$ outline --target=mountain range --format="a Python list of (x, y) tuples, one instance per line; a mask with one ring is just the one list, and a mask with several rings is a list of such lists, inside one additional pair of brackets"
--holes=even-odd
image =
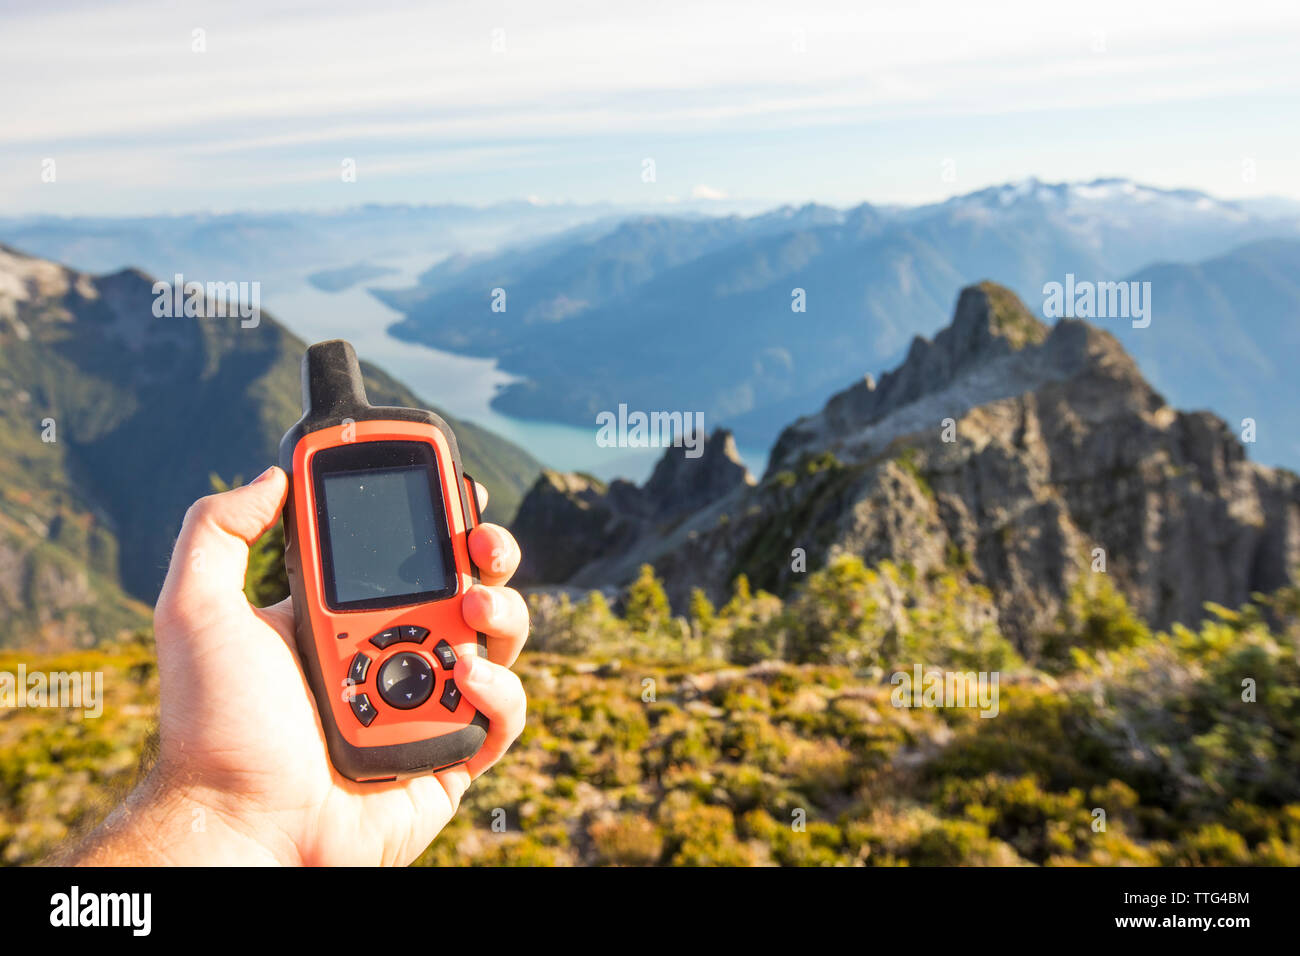
[[(728, 426), (748, 446), (771, 443), (785, 422), (812, 409), (867, 370), (879, 371), (901, 360), (914, 336), (934, 334), (962, 286), (994, 276), (1041, 312), (1044, 283), (1066, 279), (1152, 281), (1153, 321), (1149, 329), (1133, 330), (1127, 318), (1100, 319), (1150, 371), (1153, 382), (1180, 404), (1269, 421), (1252, 452), (1265, 462), (1300, 465), (1292, 401), (1261, 407), (1251, 386), (1264, 366), (1282, 396), (1293, 395), (1282, 371), (1300, 360), (1293, 333), (1300, 297), (1289, 278), (1300, 258), (1300, 219), (1290, 207), (1229, 202), (1190, 190), (1160, 190), (1123, 180), (1053, 185), (1030, 179), (919, 207), (783, 208), (760, 215), (693, 219), (646, 216), (593, 224), (489, 254), (453, 256), (426, 271), (414, 288), (373, 290), (406, 317), (391, 329), (394, 335), (460, 353), (498, 358), (504, 369), (523, 378), (499, 394), (494, 406), (510, 415), (590, 425), (597, 413), (626, 402), (631, 408), (701, 410), (710, 426)], [(1182, 344), (1195, 337), (1196, 369), (1182, 361)]]
[[(306, 346), (267, 314), (247, 329), (237, 317), (158, 318), (153, 313), (153, 279), (134, 268), (96, 277), (0, 246), (0, 645), (20, 640), (57, 646), (85, 644), (145, 620), (169, 560), (172, 543), (188, 504), (211, 490), (211, 477), (249, 480), (275, 461), (279, 438), (300, 414), (300, 358)], [(540, 466), (526, 451), (473, 424), (452, 419), (468, 470), (490, 490), (489, 518), (507, 521)], [(430, 406), (379, 369), (363, 363), (367, 392), (374, 403)]]
[[(1130, 596), (1156, 623), (1195, 617), (1205, 596), (1231, 604), (1286, 577), (1295, 554), (1286, 474), (1249, 463), (1300, 465), (1300, 386), (1290, 371), (1300, 358), (1300, 219), (1292, 206), (1230, 201), (1116, 180), (1053, 185), (1030, 179), (919, 207), (787, 207), (752, 216), (647, 215), (594, 207), (367, 207), (334, 213), (161, 217), (136, 220), (0, 219), (0, 232), (85, 264), (136, 255), (159, 271), (223, 279), (287, 270), (329, 294), (387, 272), (390, 258), (516, 241), (501, 252), (454, 254), (426, 270), (414, 288), (371, 291), (404, 315), (394, 334), (464, 354), (493, 357), (521, 378), (495, 404), (511, 414), (592, 426), (596, 412), (617, 407), (701, 411), (716, 433), (699, 463), (669, 454), (646, 485), (545, 472), (515, 522), (526, 539), (524, 580), (601, 586), (625, 582), (643, 559), (666, 571), (675, 600), (690, 590), (674, 562), (699, 558), (709, 594), (723, 594), (740, 569), (764, 587), (787, 587), (791, 579), (768, 554), (789, 504), (816, 560), (843, 546), (921, 566), (938, 559), (969, 561), (1008, 603), (998, 611), (1027, 634), (1058, 608), (1080, 545), (1119, 546), (1111, 568)], [(134, 267), (97, 275), (0, 246), (0, 644), (34, 634), (49, 644), (84, 643), (145, 618), (184, 508), (219, 478), (251, 477), (269, 461), (280, 434), (298, 415), (298, 357), (305, 345), (268, 314), (251, 330), (230, 319), (154, 319), (150, 275)], [(1002, 512), (964, 486), (941, 495), (943, 469), (955, 450), (909, 439), (897, 455), (888, 443), (931, 434), (940, 409), (967, 429), (986, 426), (980, 412), (1027, 399), (1024, 422), (1058, 429), (1045, 452), (1022, 435), (991, 432), (1010, 461)], [(1041, 323), (1042, 283), (1067, 277), (1151, 283), (1152, 323), (1143, 329), (1122, 320)], [(492, 490), (490, 517), (508, 522), (540, 466), (527, 452), (468, 422), (454, 422), (472, 471)], [(870, 551), (839, 509), (870, 495), (901, 515), (879, 472), (915, 477), (944, 507), (916, 515), (910, 544), (881, 526), (882, 551)], [(1144, 505), (1098, 492), (1082, 505), (1054, 484), (1088, 448), (1079, 430), (1095, 419), (1149, 447), (1107, 451), (1088, 482), (1137, 474)], [(955, 300), (958, 318), (972, 314), (971, 280), (999, 276), (1007, 287), (983, 286), (993, 331), (971, 336), (939, 331)], [(428, 405), (376, 367), (365, 367), (375, 400)], [(757, 484), (738, 462), (732, 432), (747, 445), (773, 445), (769, 467)], [(1047, 553), (1014, 556), (988, 544), (990, 536), (1049, 538)], [(1046, 423), (1037, 402), (1064, 382), (1104, 382), (1118, 397), (1074, 385)], [(1098, 500), (1147, 535), (1136, 541), (1088, 511)], [(959, 467), (968, 482), (991, 464), (986, 447)], [(734, 498), (765, 520), (761, 533), (729, 504)], [(992, 363), (984, 339), (1011, 352)], [(697, 539), (719, 546), (715, 555), (695, 551)], [(1212, 573), (1188, 561), (1210, 553)], [(800, 289), (807, 311), (790, 310)], [(1176, 506), (1175, 491), (1200, 504)]]
[[(518, 200), (477, 206), (464, 204), (369, 204), (317, 211), (310, 210), (203, 212), (131, 217), (67, 216), (0, 216), (0, 242), (86, 272), (101, 273), (132, 267), (166, 278), (179, 271), (201, 280), (269, 281), (340, 269), (353, 270), (365, 264), (414, 258), (430, 263), (447, 254), (488, 249), (601, 222), (608, 226), (636, 210), (603, 202), (588, 204)], [(682, 215), (697, 215), (730, 207), (692, 203), (677, 208)]]
[[(269, 301), (288, 299), (293, 328), (309, 335), (313, 319), (294, 291), (308, 284), (327, 295), (388, 276), (371, 294), (402, 313), (393, 334), (467, 355), (493, 358), (519, 379), (495, 398), (495, 408), (513, 416), (590, 427), (596, 413), (618, 407), (701, 411), (711, 427), (729, 427), (747, 450), (769, 446), (785, 423), (814, 409), (865, 371), (878, 373), (902, 360), (913, 336), (935, 334), (963, 286), (991, 276), (1016, 291), (1041, 317), (1044, 283), (1066, 280), (1152, 282), (1153, 324), (1138, 331), (1122, 319), (1097, 319), (1139, 360), (1152, 383), (1179, 406), (1209, 408), (1236, 424), (1249, 417), (1257, 423), (1252, 459), (1300, 468), (1300, 431), (1289, 369), (1300, 358), (1291, 332), (1300, 304), (1295, 288), (1300, 205), (1281, 199), (1224, 200), (1193, 190), (1158, 189), (1123, 179), (1051, 184), (1030, 178), (919, 206), (784, 207), (752, 215), (753, 204), (718, 202), (646, 207), (518, 201), (488, 205), (368, 205), (325, 211), (239, 212), (134, 217), (0, 217), (0, 241), (84, 271), (108, 272), (134, 266), (157, 275), (220, 280), (259, 280)], [(430, 263), (412, 288), (393, 288), (394, 277)], [(791, 311), (797, 294), (806, 312)]]
[(1142, 367), (1147, 376), (1177, 405), (1211, 409), (1222, 416), (1241, 435), (1246, 418), (1255, 421), (1254, 441), (1247, 446), (1252, 459), (1300, 470), (1300, 379), (1293, 373), (1300, 361), (1300, 239), (1260, 240), (1198, 263), (1159, 263), (1137, 271), (1130, 280), (1152, 283), (1155, 315), (1149, 328), (1135, 329), (1130, 322), (1109, 326)]
[(1113, 334), (1081, 320), (1063, 319), (1049, 328), (1007, 288), (986, 282), (962, 290), (951, 323), (931, 339), (915, 339), (901, 364), (878, 379), (868, 376), (783, 429), (760, 482), (740, 466), (730, 434), (715, 431), (697, 459), (670, 448), (647, 485), (602, 484), (582, 475), (543, 472), (519, 509), (514, 528), (527, 562), (522, 572), (529, 581), (583, 588), (621, 587), (649, 563), (679, 609), (697, 587), (716, 603), (726, 598), (742, 574), (755, 586), (782, 594), (839, 554), (857, 555), (870, 567), (886, 560), (920, 580), (954, 571), (987, 590), (986, 616), (1032, 660), (1081, 580), (1104, 573), (1148, 623), (1160, 627), (1199, 620), (1206, 600), (1233, 608), (1288, 583), (1300, 562), (1300, 479), (1292, 472), (1249, 462), (1232, 428), (1207, 411), (1176, 411), (1147, 381)]

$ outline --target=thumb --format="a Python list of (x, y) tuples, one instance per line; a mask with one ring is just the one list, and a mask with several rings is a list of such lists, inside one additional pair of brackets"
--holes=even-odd
[(250, 545), (277, 521), (287, 493), (287, 477), (281, 469), (273, 466), (248, 485), (199, 499), (187, 510), (155, 612), (156, 618), (173, 623), (183, 623), (190, 618), (206, 619), (215, 614), (246, 610), (248, 605), (243, 590)]

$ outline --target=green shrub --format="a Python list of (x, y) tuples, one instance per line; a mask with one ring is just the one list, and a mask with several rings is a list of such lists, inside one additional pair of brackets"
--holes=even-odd
[(664, 839), (657, 826), (645, 816), (637, 814), (594, 822), (587, 828), (598, 861), (605, 864), (636, 866), (652, 865), (658, 861), (663, 851)]

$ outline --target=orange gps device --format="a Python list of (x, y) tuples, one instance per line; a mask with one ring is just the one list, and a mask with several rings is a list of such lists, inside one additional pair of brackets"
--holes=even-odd
[(485, 637), (464, 623), (460, 601), (479, 575), (469, 555), (467, 535), (479, 519), (473, 479), (464, 473), (455, 435), (438, 415), (425, 410), (369, 404), (355, 352), (349, 343), (335, 339), (310, 346), (302, 364), (303, 416), (280, 441), (279, 463), (291, 481), (284, 510), (285, 562), (294, 610), (296, 641), (335, 769), (354, 781), (394, 780), (440, 770), (465, 761), (478, 752), (487, 734), (487, 719), (461, 697), (452, 673), (457, 658), (485, 649)]

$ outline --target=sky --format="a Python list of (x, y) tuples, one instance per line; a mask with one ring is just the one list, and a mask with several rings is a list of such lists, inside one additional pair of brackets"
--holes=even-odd
[(0, 214), (146, 215), (203, 210), (334, 208), (369, 202), (484, 203), (516, 199), (634, 204), (731, 202), (918, 203), (1035, 175), (1050, 182), (1120, 176), (1167, 188), (1193, 187), (1223, 197), (1300, 196), (1300, 3), (1288, 2), (992, 1), (655, 3), (479, 0), (469, 3), (334, 0), (190, 3), (0, 0)]

